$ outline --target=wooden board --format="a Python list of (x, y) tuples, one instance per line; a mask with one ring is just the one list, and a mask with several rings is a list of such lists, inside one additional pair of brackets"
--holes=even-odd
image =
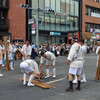
[[(56, 87), (48, 85), (48, 84), (41, 82), (37, 82), (39, 81), (32, 80), (31, 84), (32, 83), (35, 84), (35, 85), (44, 89), (56, 88)], [(23, 81), (23, 78), (18, 79), (22, 81)], [(30, 79), (26, 79), (27, 83), (29, 80)]]

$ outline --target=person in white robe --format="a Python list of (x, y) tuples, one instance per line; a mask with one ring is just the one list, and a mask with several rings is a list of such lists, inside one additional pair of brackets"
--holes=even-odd
[(46, 52), (41, 52), (40, 66), (40, 70), (41, 72), (42, 65), (45, 61), (46, 63), (46, 70), (47, 76), (44, 78), (49, 78), (50, 77), (49, 72), (49, 64), (52, 68), (53, 75), (52, 78), (56, 78), (56, 73), (55, 62), (56, 58), (54, 54), (52, 52), (48, 51)]
[[(23, 60), (25, 61), (21, 62), (20, 66), (22, 74), (23, 72), (23, 76), (24, 82), (23, 80), (23, 85), (26, 85), (27, 84), (27, 86), (34, 86), (36, 85), (31, 83), (35, 76), (38, 76), (38, 80), (41, 81), (40, 78), (40, 73), (38, 68), (38, 64), (36, 63), (37, 62), (31, 59), (28, 60)], [(29, 78), (28, 85), (26, 81), (27, 77), (27, 74), (31, 75), (29, 77)]]
[(73, 92), (73, 75), (77, 75), (78, 82), (78, 86), (77, 86), (76, 90), (80, 91), (81, 87), (81, 81), (80, 83), (81, 77), (80, 76), (82, 72), (83, 63), (82, 58), (80, 55), (81, 53), (81, 45), (76, 42), (79, 40), (76, 40), (78, 39), (73, 37), (71, 41), (72, 45), (67, 59), (67, 65), (69, 65), (69, 84), (70, 84), (69, 88), (66, 89), (66, 92)]

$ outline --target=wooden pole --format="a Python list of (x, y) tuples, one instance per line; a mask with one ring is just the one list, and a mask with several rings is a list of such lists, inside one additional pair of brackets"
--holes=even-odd
[(98, 64), (95, 77), (95, 80), (100, 80), (100, 55), (99, 57)]
[(9, 62), (7, 49), (7, 41), (8, 37), (6, 36), (4, 36), (3, 39), (5, 47), (6, 53), (6, 62), (5, 69), (6, 71), (10, 70)]

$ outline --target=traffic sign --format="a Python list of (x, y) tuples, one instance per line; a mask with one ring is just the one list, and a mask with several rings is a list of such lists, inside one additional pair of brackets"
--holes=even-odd
[(35, 29), (35, 24), (32, 24), (32, 29)]

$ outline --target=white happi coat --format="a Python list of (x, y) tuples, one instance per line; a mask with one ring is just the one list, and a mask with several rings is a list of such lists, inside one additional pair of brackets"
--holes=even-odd
[(40, 62), (40, 63), (44, 63), (46, 61), (55, 60), (56, 58), (54, 54), (49, 51), (48, 51), (45, 53), (46, 57), (47, 58), (41, 57)]
[[(81, 49), (80, 58), (82, 59), (83, 63), (85, 63), (85, 57), (84, 57), (87, 50), (85, 45), (83, 45), (82, 47), (81, 45)], [(83, 58), (81, 58), (81, 57), (82, 57)]]
[(98, 53), (100, 49), (100, 46), (98, 46), (96, 50), (97, 58), (97, 66), (98, 66), (99, 54)]
[(30, 57), (32, 49), (32, 48), (29, 44), (28, 48), (26, 44), (24, 44), (21, 50), (21, 53), (22, 51), (25, 55), (25, 56), (29, 55)]
[(30, 60), (26, 60), (21, 63), (27, 63), (29, 66), (30, 67), (32, 68), (35, 73), (35, 74), (39, 74), (38, 64), (35, 62), (37, 61), (35, 61), (31, 59)]
[[(67, 59), (71, 61), (70, 66), (71, 67), (78, 68), (82, 68), (83, 67), (83, 63), (81, 55), (80, 55), (75, 59), (73, 58), (77, 55), (79, 48), (82, 46), (80, 44), (76, 43), (74, 43), (71, 48)], [(80, 52), (80, 54), (81, 54), (81, 53)]]

